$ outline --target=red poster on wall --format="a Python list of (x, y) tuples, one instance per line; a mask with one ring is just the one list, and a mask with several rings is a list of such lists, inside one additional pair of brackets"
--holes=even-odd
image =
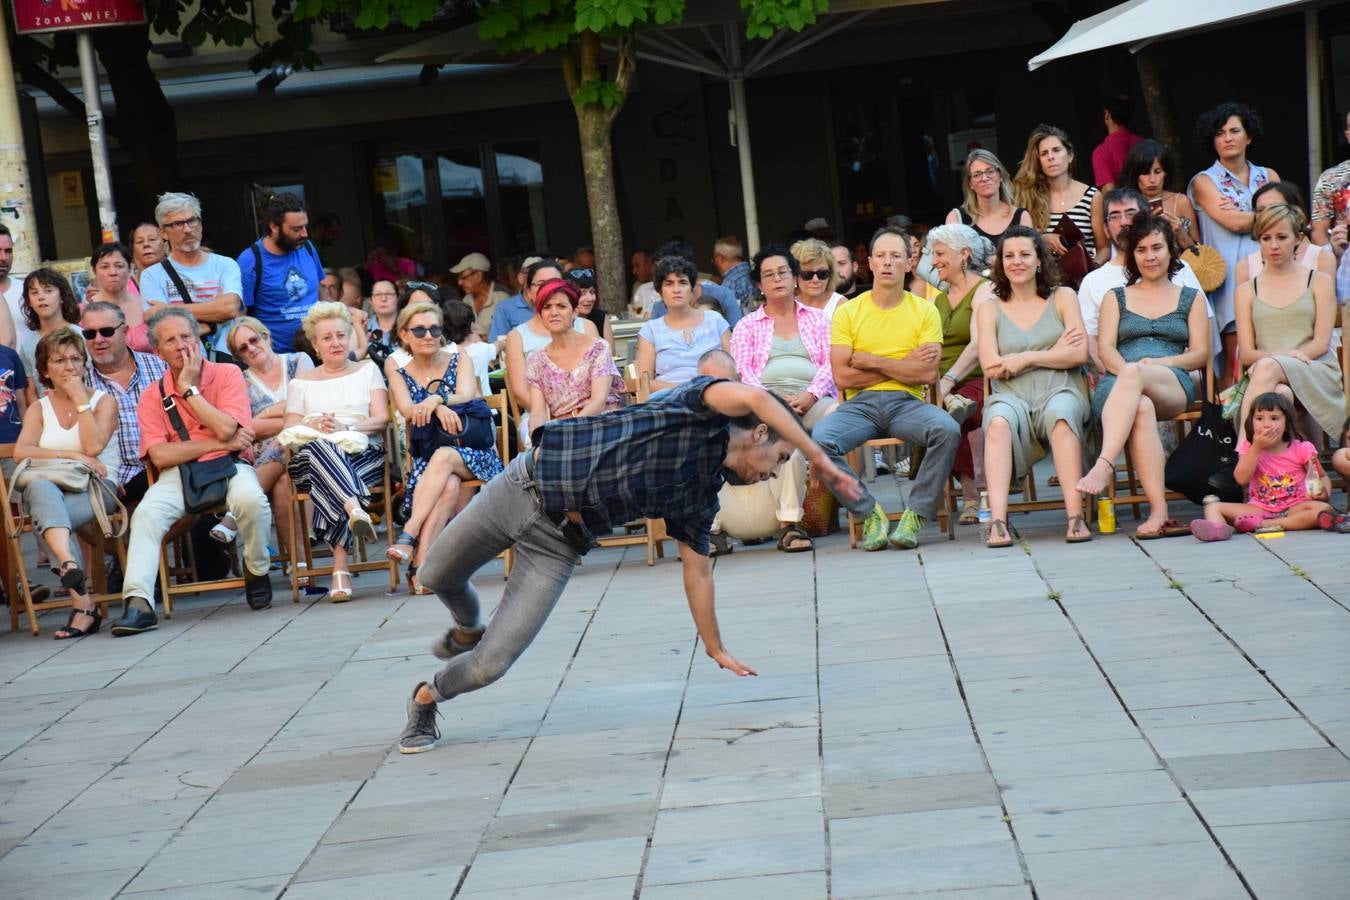
[(16, 28), (19, 34), (52, 32), (97, 27), (139, 24), (146, 22), (145, 6), (138, 0), (13, 0)]

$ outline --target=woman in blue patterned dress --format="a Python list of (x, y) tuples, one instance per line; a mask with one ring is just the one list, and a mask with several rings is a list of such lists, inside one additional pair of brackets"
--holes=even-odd
[(1213, 164), (1192, 178), (1187, 191), (1199, 219), (1201, 241), (1219, 251), (1226, 262), (1225, 282), (1210, 294), (1224, 348), (1224, 367), (1216, 376), (1217, 388), (1222, 389), (1231, 383), (1237, 348), (1235, 303), (1236, 269), (1239, 261), (1259, 248), (1250, 235), (1253, 218), (1253, 194), (1267, 183), (1281, 180), (1276, 170), (1249, 162), (1247, 155), (1249, 146), (1261, 138), (1263, 131), (1261, 119), (1255, 111), (1241, 104), (1228, 102), (1202, 114), (1196, 123), (1195, 140), (1204, 153), (1212, 151), (1218, 156)]
[[(464, 424), (450, 407), (479, 397), (479, 386), (469, 354), (459, 352), (458, 343), (466, 337), (472, 317), (454, 317), (455, 334), (445, 333), (443, 311), (433, 303), (411, 302), (398, 316), (397, 333), (403, 346), (413, 357), (400, 368), (392, 355), (385, 367), (394, 405), (411, 427), (426, 425), (436, 419), (447, 433), (461, 432)], [(399, 563), (410, 562), (409, 579), (414, 593), (424, 593), (414, 578), (424, 550), (470, 497), (461, 495), (461, 483), (467, 480), (487, 481), (502, 471), (502, 462), (495, 449), (440, 447), (425, 458), (412, 457), (406, 476), (402, 510), (408, 517), (403, 530), (387, 551), (387, 557)], [(448, 337), (454, 350), (444, 347)]]
[(1107, 372), (1093, 392), (1093, 414), (1102, 421), (1102, 453), (1076, 487), (1080, 491), (1095, 495), (1114, 488), (1114, 461), (1129, 441), (1132, 459), (1150, 507), (1148, 518), (1137, 529), (1136, 536), (1145, 540), (1162, 536), (1169, 523), (1164, 483), (1165, 458), (1157, 428), (1158, 420), (1171, 418), (1191, 407), (1197, 392), (1191, 372), (1204, 366), (1208, 360), (1210, 335), (1205, 297), (1197, 289), (1177, 287), (1171, 279), (1183, 265), (1172, 228), (1162, 218), (1137, 218), (1130, 228), (1124, 258), (1127, 287), (1117, 287), (1101, 305), (1097, 336), (1099, 356)]

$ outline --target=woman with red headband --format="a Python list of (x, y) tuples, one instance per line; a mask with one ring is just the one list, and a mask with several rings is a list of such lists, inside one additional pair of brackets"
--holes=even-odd
[(581, 293), (575, 285), (561, 278), (544, 283), (535, 294), (535, 311), (550, 333), (550, 342), (526, 358), (526, 379), (529, 386), (531, 428), (536, 428), (553, 419), (594, 415), (621, 407), (620, 376), (605, 340), (577, 332), (574, 327)]

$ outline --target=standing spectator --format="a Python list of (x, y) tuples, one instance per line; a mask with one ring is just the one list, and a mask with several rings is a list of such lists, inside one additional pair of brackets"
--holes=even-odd
[[(143, 391), (138, 407), (142, 457), (158, 470), (158, 481), (148, 489), (132, 516), (125, 577), (123, 585), (124, 613), (111, 629), (115, 637), (141, 633), (158, 627), (152, 602), (162, 542), (170, 527), (185, 515), (181, 465), (193, 461), (207, 461), (231, 454), (240, 454), (227, 488), (226, 507), (237, 520), (244, 540), (245, 595), (250, 609), (263, 609), (271, 605), (270, 556), (266, 543), (272, 526), (272, 513), (250, 461), (254, 436), (247, 390), (242, 374), (236, 366), (205, 361), (201, 352), (197, 322), (187, 307), (169, 306), (155, 310), (147, 321), (151, 343), (169, 370), (154, 387)], [(190, 439), (183, 441), (166, 408), (169, 399)]]
[(203, 224), (201, 204), (193, 194), (172, 192), (160, 195), (155, 211), (155, 217), (169, 252), (158, 264), (142, 271), (139, 284), (142, 297), (152, 315), (158, 304), (177, 303), (193, 304), (193, 316), (200, 323), (209, 326), (202, 340), (209, 350), (225, 351), (224, 339), (229, 323), (242, 312), (240, 266), (229, 257), (206, 250), (202, 245)]
[(17, 349), (29, 383), (27, 400), (30, 407), (45, 391), (45, 383), (38, 379), (36, 367), (36, 347), (41, 338), (55, 331), (66, 329), (78, 333), (79, 304), (66, 277), (52, 268), (42, 267), (28, 274), (23, 281), (23, 317), (29, 333)]
[(21, 311), (23, 295), (21, 285), (10, 277), (14, 256), (14, 244), (12, 236), (7, 227), (0, 223), (0, 294), (5, 302), (0, 305), (0, 344), (17, 350), (22, 339), (31, 332)]
[[(1319, 176), (1312, 193), (1311, 236), (1314, 243), (1333, 246), (1338, 258), (1342, 256), (1347, 244), (1347, 225), (1350, 220), (1350, 158), (1327, 169)], [(1343, 136), (1350, 143), (1350, 113), (1346, 114)], [(1342, 303), (1347, 298), (1341, 295)]]
[[(455, 275), (463, 301), (471, 307), (475, 314), (474, 331), (485, 339), (491, 339), (497, 313), (509, 298), (493, 281), (491, 275), (493, 268), (488, 258), (482, 253), (474, 252), (466, 255), (449, 271)], [(512, 322), (503, 332), (528, 319), (534, 313), (530, 311), (524, 318)]]
[(131, 235), (131, 245), (133, 256), (133, 269), (131, 282), (139, 294), (140, 277), (142, 273), (162, 260), (165, 254), (165, 245), (159, 226), (153, 223), (143, 222), (134, 228)]
[(128, 331), (122, 309), (112, 303), (93, 301), (83, 309), (80, 324), (92, 361), (90, 376), (93, 386), (114, 398), (118, 406), (116, 438), (117, 468), (109, 473), (128, 506), (137, 503), (147, 491), (148, 483), (142, 456), (138, 412), (139, 401), (143, 392), (165, 374), (167, 367), (159, 356), (134, 350), (128, 344)]
[(864, 516), (863, 549), (882, 550), (890, 543), (905, 550), (915, 548), (925, 520), (934, 516), (959, 444), (960, 428), (947, 412), (923, 400), (924, 388), (937, 379), (943, 334), (941, 320), (935, 306), (904, 290), (911, 256), (910, 238), (900, 230), (888, 227), (879, 230), (872, 238), (870, 266), (874, 279), (874, 289), (837, 308), (831, 324), (831, 358), (834, 383), (844, 392), (845, 402), (815, 427), (815, 438), (834, 464), (847, 471), (846, 455), (869, 439), (894, 436), (924, 448), (925, 454), (910, 491), (908, 507), (888, 538), (888, 517), (882, 505), (864, 488), (857, 499), (836, 493), (836, 497), (857, 516)]
[(1237, 262), (1259, 248), (1251, 236), (1253, 218), (1253, 195), (1267, 183), (1281, 180), (1275, 170), (1250, 163), (1247, 157), (1248, 147), (1263, 136), (1263, 123), (1255, 111), (1242, 104), (1226, 102), (1206, 112), (1198, 119), (1195, 130), (1196, 143), (1203, 154), (1216, 153), (1217, 160), (1190, 180), (1187, 193), (1198, 215), (1201, 239), (1220, 253), (1226, 263), (1226, 278), (1221, 286), (1209, 294), (1222, 339), (1224, 364), (1217, 372), (1216, 388), (1223, 389), (1232, 383), (1237, 347), (1234, 300)]
[(1122, 183), (1120, 174), (1127, 154), (1142, 138), (1128, 129), (1134, 112), (1134, 101), (1128, 95), (1118, 94), (1107, 98), (1103, 105), (1103, 118), (1107, 133), (1106, 137), (1092, 152), (1092, 163), (1095, 185), (1104, 192)]
[(123, 244), (116, 242), (100, 245), (91, 258), (91, 266), (94, 276), (94, 290), (89, 298), (89, 302), (106, 302), (119, 308), (127, 328), (127, 343), (134, 349), (148, 352), (149, 346), (144, 322), (145, 312), (145, 303), (143, 299), (130, 291), (131, 254)]
[(963, 170), (963, 203), (948, 214), (944, 224), (963, 224), (972, 227), (976, 232), (996, 246), (1006, 230), (1014, 225), (1031, 225), (1032, 217), (1026, 209), (1016, 206), (1013, 200), (1012, 181), (1000, 160), (988, 150), (975, 149), (968, 154)]
[(366, 268), (374, 279), (397, 281), (416, 278), (419, 273), (418, 265), (408, 254), (401, 235), (393, 231), (386, 231), (377, 236), (375, 245), (368, 255), (366, 262)]
[(596, 265), (596, 261), (594, 251), (592, 247), (588, 245), (584, 245), (577, 248), (572, 257), (573, 266), (577, 268), (587, 268), (594, 269)]
[(1139, 141), (1127, 154), (1120, 174), (1119, 187), (1139, 191), (1147, 206), (1140, 209), (1167, 222), (1172, 229), (1178, 246), (1182, 250), (1189, 249), (1199, 242), (1195, 211), (1188, 197), (1183, 193), (1174, 193), (1166, 189), (1168, 179), (1176, 170), (1174, 159), (1167, 147), (1153, 139)]
[(857, 284), (857, 269), (847, 244), (840, 242), (834, 242), (830, 247), (835, 269), (836, 279), (835, 291), (840, 294), (846, 299), (851, 299), (861, 292)]
[[(733, 328), (742, 316), (741, 306), (731, 291), (707, 279), (697, 278), (695, 283), (699, 289), (695, 297), (708, 297), (715, 301), (728, 326)], [(697, 277), (697, 258), (691, 245), (684, 241), (672, 240), (661, 246), (655, 253), (658, 260), (670, 257), (682, 258), (694, 265)], [(652, 309), (651, 318), (663, 317), (666, 311), (663, 303), (659, 299)]]
[(1039, 124), (1031, 134), (1021, 163), (1013, 181), (1015, 201), (1029, 212), (1034, 227), (1042, 233), (1047, 246), (1057, 259), (1070, 249), (1054, 229), (1065, 216), (1080, 232), (1090, 262), (1102, 250), (1104, 260), (1107, 251), (1104, 231), (1100, 234), (1095, 230), (1097, 222), (1103, 221), (1100, 211), (1101, 200), (1097, 188), (1073, 179), (1074, 148), (1065, 131), (1053, 126)]
[(750, 277), (750, 265), (744, 258), (744, 250), (741, 241), (732, 235), (718, 239), (714, 246), (713, 253), (714, 265), (721, 277), (721, 285), (733, 293), (743, 313), (748, 311), (750, 302), (755, 293), (754, 285)]
[(321, 261), (325, 265), (331, 265), (332, 248), (339, 238), (341, 233), (342, 225), (339, 215), (334, 210), (317, 213), (311, 225), (310, 230)]
[(274, 350), (281, 354), (295, 349), (296, 334), (305, 315), (318, 299), (323, 270), (317, 251), (308, 239), (308, 216), (300, 199), (288, 192), (272, 196), (262, 211), (266, 234), (241, 253), (237, 260), (243, 285), (243, 296), (249, 314), (261, 321), (271, 332)]
[(654, 256), (644, 248), (634, 252), (631, 258), (630, 266), (635, 282), (630, 305), (633, 312), (641, 318), (650, 318), (654, 307), (660, 300), (659, 294), (653, 282), (653, 272)]

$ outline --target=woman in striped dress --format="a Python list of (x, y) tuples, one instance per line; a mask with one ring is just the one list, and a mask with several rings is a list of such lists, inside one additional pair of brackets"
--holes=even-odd
[(1016, 205), (1030, 212), (1033, 226), (1043, 233), (1046, 244), (1056, 258), (1062, 257), (1069, 249), (1054, 229), (1063, 217), (1067, 216), (1082, 234), (1088, 257), (1102, 263), (1109, 257), (1109, 243), (1104, 227), (1093, 223), (1104, 223), (1100, 194), (1095, 187), (1073, 178), (1074, 149), (1066, 133), (1055, 126), (1039, 125), (1030, 136), (1024, 156), (1013, 182)]
[(371, 542), (376, 537), (372, 520), (363, 505), (371, 498), (370, 488), (381, 481), (385, 461), (384, 434), (388, 421), (388, 392), (383, 376), (371, 360), (352, 361), (348, 355), (352, 347), (353, 324), (349, 309), (340, 302), (318, 302), (307, 313), (302, 324), (306, 338), (320, 357), (320, 366), (299, 374), (287, 387), (285, 428), (302, 423), (324, 434), (354, 430), (369, 437), (368, 448), (350, 453), (329, 440), (318, 438), (293, 451), (287, 470), (297, 491), (308, 492), (313, 506), (313, 531), (316, 538), (331, 544), (334, 568), (329, 599), (335, 603), (351, 599), (351, 575), (345, 568), (353, 534)]

